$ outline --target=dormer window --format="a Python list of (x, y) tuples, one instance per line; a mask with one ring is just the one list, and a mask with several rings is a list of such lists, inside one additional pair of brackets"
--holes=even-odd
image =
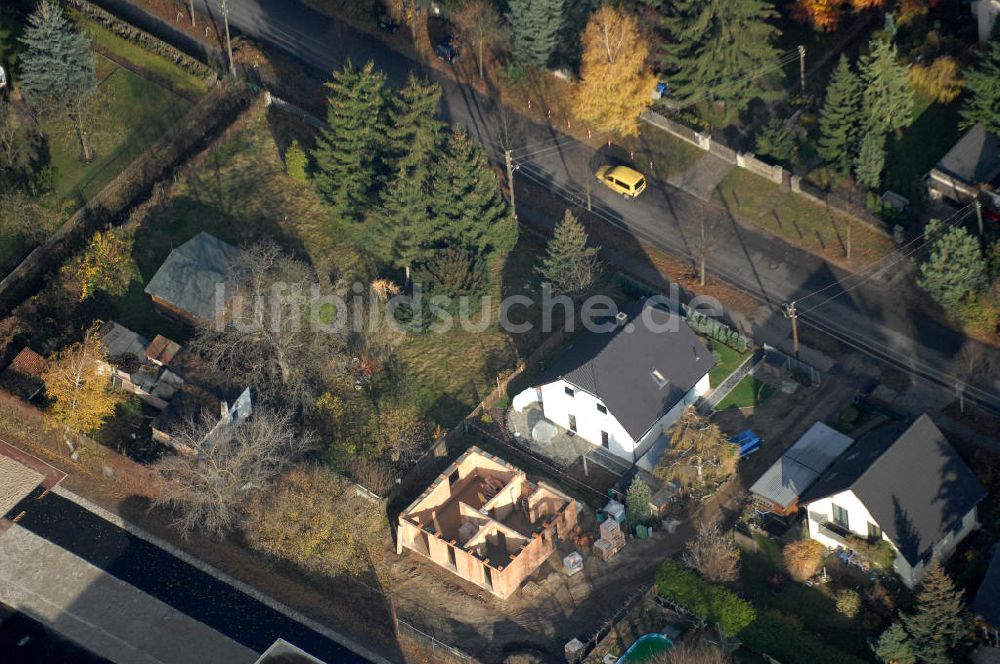
[(566, 395), (570, 397), (574, 397), (575, 396), (575, 392), (572, 388), (568, 387), (565, 387), (564, 390)]
[(668, 381), (662, 374), (659, 370), (653, 369), (651, 372), (651, 376), (656, 384), (661, 389), (665, 387), (668, 383)]
[(597, 403), (596, 407), (598, 411), (599, 412), (603, 414), (607, 414), (607, 408), (603, 404)]

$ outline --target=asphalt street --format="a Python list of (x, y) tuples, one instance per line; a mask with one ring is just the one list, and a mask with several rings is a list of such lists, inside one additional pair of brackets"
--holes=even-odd
[(51, 492), (38, 500), (41, 490), (36, 490), (11, 510), (10, 514), (26, 513), (18, 522), (19, 526), (64, 549), (122, 581), (127, 583), (256, 652), (264, 652), (276, 639), (283, 638), (330, 664), (370, 662), (337, 643), (150, 543), (131, 534), (69, 500)]
[[(651, 182), (648, 190), (636, 201), (626, 201), (601, 188), (594, 191), (596, 211), (609, 223), (627, 230), (634, 237), (690, 258), (693, 238), (700, 232), (702, 222), (710, 223), (717, 247), (707, 262), (709, 271), (748, 292), (770, 307), (771, 318), (781, 318), (780, 304), (798, 299), (802, 321), (865, 352), (907, 367), (952, 389), (956, 381), (954, 360), (967, 341), (964, 335), (928, 314), (925, 301), (906, 280), (892, 280), (903, 264), (884, 263), (857, 276), (844, 272), (812, 254), (737, 221), (727, 211), (663, 182)], [(441, 84), (443, 113), (453, 125), (465, 127), (500, 158), (501, 137), (508, 134), (522, 177), (542, 184), (558, 195), (577, 199), (601, 155), (550, 126), (541, 125), (498, 105), (494, 100), (436, 71), (427, 71), (373, 37), (327, 17), (294, 0), (230, 0), (230, 23), (240, 32), (280, 50), (320, 71), (332, 71), (350, 59), (357, 63), (372, 60), (393, 85), (402, 85), (410, 71), (416, 69)], [(1000, 387), (991, 375), (969, 383), (969, 394), (1000, 408)], [(1000, 350), (969, 341), (984, 358), (992, 358), (1000, 367)], [(204, 13), (218, 17), (218, 4), (212, 0), (198, 0)], [(98, 0), (107, 7), (126, 5), (128, 0)], [(880, 278), (869, 278), (878, 270)]]

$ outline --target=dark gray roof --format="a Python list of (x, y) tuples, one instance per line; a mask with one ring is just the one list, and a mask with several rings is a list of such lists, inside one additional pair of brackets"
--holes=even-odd
[(214, 319), (216, 284), (226, 281), (228, 268), (239, 250), (231, 245), (205, 232), (202, 232), (172, 251), (145, 288), (145, 293), (156, 297), (201, 320), (210, 321)]
[(975, 124), (962, 137), (938, 163), (936, 169), (950, 176), (971, 184), (990, 183), (1000, 175), (1000, 138), (986, 130), (982, 124)]
[[(627, 323), (621, 326), (609, 321), (604, 331), (583, 331), (573, 345), (555, 358), (538, 383), (543, 384), (562, 379), (600, 398), (609, 411), (634, 439), (639, 439), (658, 419), (683, 398), (715, 364), (714, 357), (681, 317), (644, 301), (636, 301), (623, 308)], [(654, 375), (654, 370), (666, 381), (661, 384)]]
[(990, 562), (985, 575), (977, 591), (974, 599), (970, 607), (973, 613), (980, 617), (991, 625), (1000, 628), (1000, 544), (993, 546)]
[(817, 421), (795, 444), (754, 483), (750, 490), (754, 494), (787, 508), (814, 483), (830, 465), (853, 443), (853, 439)]
[(883, 531), (912, 565), (917, 564), (987, 493), (931, 419), (925, 413), (912, 423), (892, 423), (866, 434), (837, 461), (807, 493), (802, 502), (806, 503), (849, 490), (861, 501)]

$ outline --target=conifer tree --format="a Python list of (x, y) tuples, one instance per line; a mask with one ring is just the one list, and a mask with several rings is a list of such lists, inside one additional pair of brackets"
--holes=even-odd
[(592, 284), (598, 270), (597, 247), (588, 246), (589, 238), (583, 226), (570, 211), (566, 209), (563, 219), (556, 225), (553, 237), (546, 246), (546, 253), (536, 270), (543, 280), (551, 284), (553, 293), (557, 295), (576, 295), (584, 291)]
[(966, 74), (966, 87), (970, 93), (961, 112), (963, 119), (968, 125), (982, 123), (988, 131), (1000, 136), (1000, 34), (996, 34), (988, 43), (975, 68)]
[(498, 177), (489, 164), (481, 148), (462, 130), (450, 136), (442, 159), (433, 180), (431, 209), (435, 224), (429, 241), (435, 246), (457, 243), (476, 249), (481, 254), (497, 251), (503, 252), (512, 249), (516, 241), (516, 230), (507, 212), (506, 204), (502, 197)]
[(507, 17), (511, 27), (512, 50), (515, 58), (538, 68), (546, 68), (552, 56), (559, 44), (564, 14), (564, 0), (509, 0)]
[(855, 171), (859, 181), (869, 188), (878, 188), (881, 182), (881, 174), (885, 166), (886, 154), (886, 135), (873, 129), (869, 129), (862, 137), (857, 157), (855, 161)]
[(441, 149), (443, 133), (445, 123), (438, 118), (438, 109), (441, 93), (440, 85), (419, 78), (411, 72), (406, 85), (391, 101), (390, 108), (391, 121), (387, 129), (387, 136), (394, 161), (395, 170), (419, 171), (419, 177), (426, 177), (430, 165)]
[(872, 644), (872, 649), (878, 659), (889, 664), (917, 664), (910, 647), (909, 637), (901, 625), (894, 623), (884, 631), (876, 642)]
[(643, 524), (650, 519), (651, 511), (650, 505), (651, 497), (651, 489), (640, 477), (636, 476), (628, 488), (626, 495), (626, 515), (629, 531), (631, 531), (638, 525)]
[(964, 228), (956, 227), (943, 231), (943, 222), (937, 219), (932, 219), (925, 226), (924, 237), (929, 243), (928, 255), (920, 266), (917, 282), (920, 287), (944, 307), (954, 307), (964, 298), (983, 287), (987, 280), (988, 267), (978, 239), (969, 234)]
[(668, 42), (664, 49), (662, 69), (674, 72), (668, 79), (674, 88), (674, 95), (683, 101), (706, 99), (723, 103), (729, 109), (742, 112), (754, 98), (770, 99), (777, 94), (767, 91), (761, 83), (766, 76), (782, 76), (779, 64), (779, 54), (773, 43), (780, 31), (769, 22), (778, 16), (773, 4), (762, 0), (677, 0), (663, 5), (665, 13), (661, 24), (668, 35)]
[(830, 80), (818, 122), (820, 135), (817, 152), (827, 163), (836, 166), (843, 175), (850, 172), (854, 156), (857, 151), (858, 135), (861, 122), (861, 95), (858, 79), (846, 57), (843, 54)]
[(957, 589), (939, 562), (935, 560), (927, 570), (918, 593), (915, 613), (902, 619), (903, 626), (909, 636), (910, 650), (917, 660), (926, 664), (948, 664), (957, 660), (953, 653), (970, 631), (965, 611), (962, 591)]
[(648, 48), (639, 31), (636, 19), (622, 9), (607, 4), (593, 13), (584, 31), (581, 79), (574, 98), (576, 116), (600, 129), (612, 131), (621, 135), (632, 135), (637, 133), (638, 116), (651, 104), (651, 96), (656, 80), (646, 63)]
[(895, 45), (883, 39), (876, 38), (871, 41), (868, 54), (862, 56), (860, 60), (860, 75), (863, 92), (863, 106), (866, 123), (872, 130), (885, 133), (908, 126), (912, 123), (914, 100), (909, 78), (909, 67), (904, 65), (899, 61)]
[(327, 127), (320, 132), (313, 155), (315, 170), (313, 179), (318, 193), (343, 218), (356, 219), (375, 202), (382, 176), (387, 149), (387, 105), (384, 74), (375, 71), (372, 61), (359, 69), (349, 62), (343, 69), (333, 73), (333, 80), (326, 85), (330, 91), (327, 113)]
[(20, 63), (21, 75), (21, 88), (26, 99), (37, 111), (65, 114), (72, 123), (80, 144), (82, 160), (89, 161), (93, 156), (87, 135), (85, 111), (88, 100), (96, 89), (95, 65), (88, 38), (75, 30), (58, 5), (51, 0), (43, 0), (28, 18), (28, 26), (20, 40), (25, 47)]
[(428, 180), (402, 167), (385, 190), (382, 203), (376, 214), (377, 232), (373, 234), (373, 241), (379, 257), (387, 263), (403, 268), (409, 268), (427, 257), (438, 238), (429, 209), (430, 199)]

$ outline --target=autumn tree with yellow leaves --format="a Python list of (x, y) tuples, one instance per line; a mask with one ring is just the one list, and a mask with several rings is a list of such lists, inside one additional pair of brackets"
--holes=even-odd
[(131, 282), (139, 278), (138, 269), (132, 257), (133, 234), (130, 230), (116, 229), (110, 229), (96, 232), (85, 250), (65, 263), (62, 268), (61, 275), (65, 287), (81, 301), (87, 300), (98, 291), (102, 291), (112, 296), (120, 296), (125, 294)]
[(87, 332), (82, 341), (72, 344), (50, 358), (45, 372), (42, 377), (48, 397), (52, 403), (48, 410), (48, 414), (56, 425), (63, 429), (65, 443), (76, 454), (75, 446), (69, 435), (74, 432), (84, 433), (96, 430), (114, 413), (117, 405), (125, 400), (125, 394), (112, 386), (111, 377), (107, 369), (107, 353), (100, 339), (97, 327), (93, 326)]
[(581, 67), (581, 79), (574, 98), (576, 117), (598, 128), (622, 135), (633, 135), (637, 133), (638, 117), (650, 105), (656, 80), (646, 62), (648, 48), (639, 31), (636, 19), (619, 8), (609, 5), (604, 5), (592, 14), (582, 36), (583, 51)]

